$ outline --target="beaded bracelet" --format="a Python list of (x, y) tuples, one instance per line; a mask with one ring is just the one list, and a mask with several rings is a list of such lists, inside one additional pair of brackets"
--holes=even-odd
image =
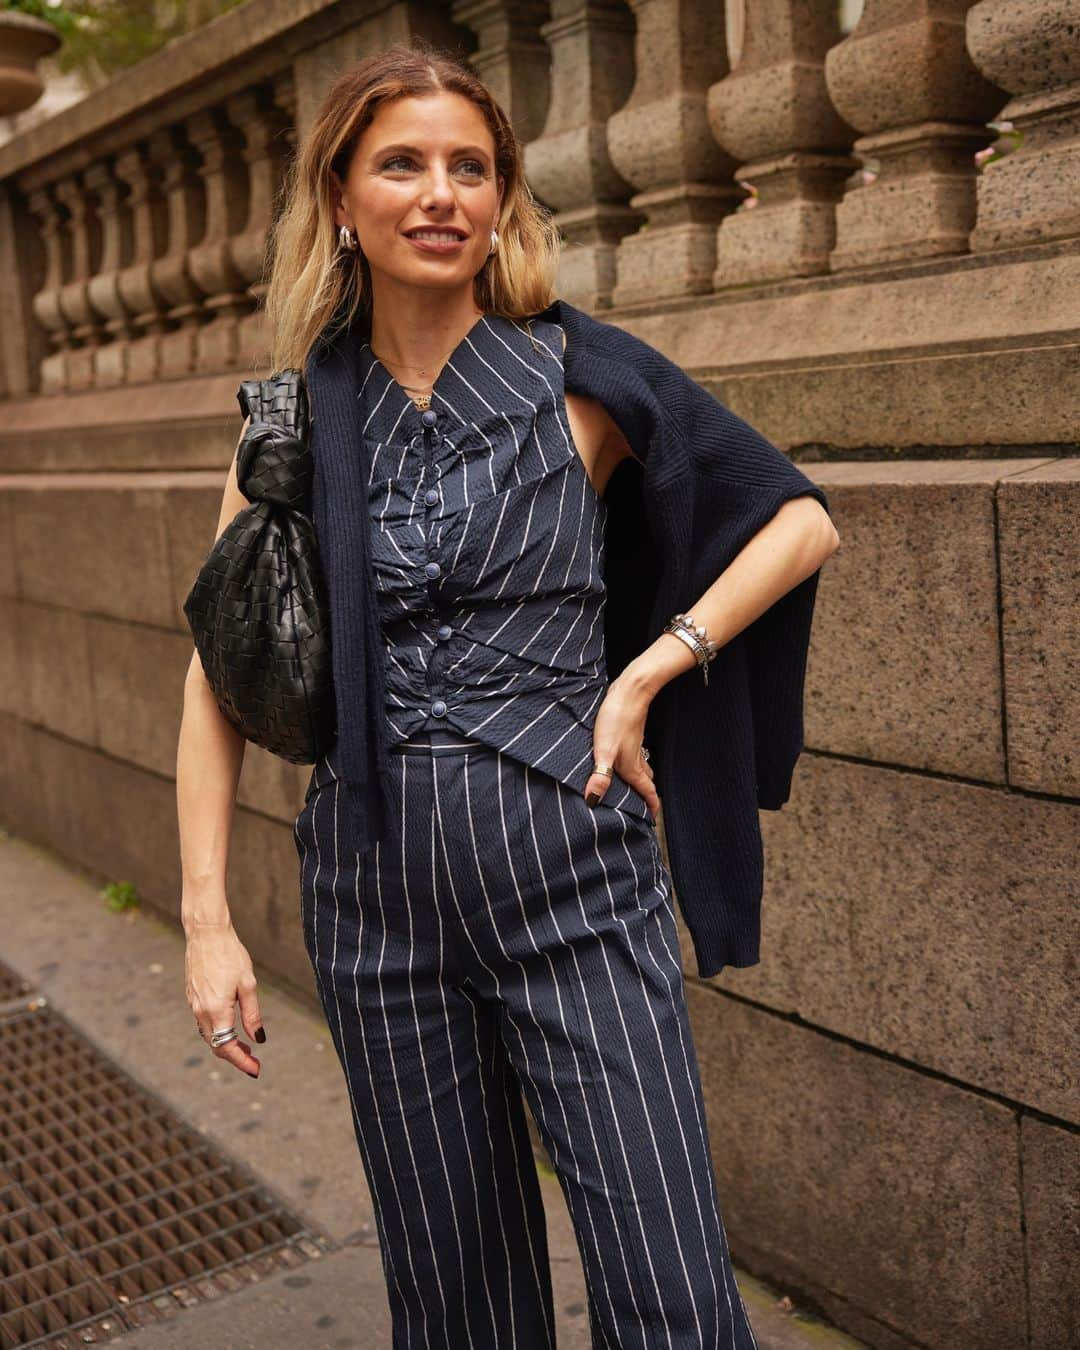
[(700, 625), (696, 625), (691, 615), (684, 613), (676, 613), (668, 622), (663, 631), (679, 637), (693, 652), (702, 672), (704, 683), (708, 686), (708, 663), (714, 659), (720, 644), (709, 639), (706, 628)]

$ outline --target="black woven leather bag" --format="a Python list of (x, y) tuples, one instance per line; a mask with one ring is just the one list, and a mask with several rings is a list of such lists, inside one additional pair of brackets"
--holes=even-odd
[(213, 545), (183, 605), (209, 686), (229, 723), (246, 738), (290, 762), (300, 764), (316, 763), (333, 742), (336, 727), (328, 603), (309, 506), (314, 469), (308, 438), (309, 409), (301, 371), (288, 370), (264, 379), (242, 381), (237, 396), (243, 414), (251, 418), (237, 451), (237, 484), (251, 505), (238, 512)]

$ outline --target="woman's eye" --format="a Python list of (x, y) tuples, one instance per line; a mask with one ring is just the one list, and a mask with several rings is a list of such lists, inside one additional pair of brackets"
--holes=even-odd
[[(396, 156), (385, 161), (384, 168), (391, 169), (396, 165), (401, 164), (409, 164), (414, 163), (408, 156)], [(462, 165), (473, 165), (479, 172), (479, 176), (483, 176), (485, 171), (482, 163), (475, 160), (462, 161)]]

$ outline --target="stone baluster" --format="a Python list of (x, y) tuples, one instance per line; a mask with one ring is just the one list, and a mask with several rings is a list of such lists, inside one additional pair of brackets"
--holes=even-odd
[(153, 283), (154, 262), (165, 254), (168, 239), (166, 206), (162, 191), (163, 167), (154, 158), (147, 144), (141, 143), (116, 155), (116, 176), (128, 186), (133, 235), (131, 263), (118, 274), (117, 289), (131, 318), (132, 335), (127, 344), (127, 381), (133, 383), (152, 381), (160, 376), (159, 339), (167, 327), (167, 300)]
[(550, 98), (543, 131), (525, 146), (525, 170), (535, 194), (553, 209), (564, 243), (558, 286), (559, 295), (588, 310), (610, 307), (616, 280), (616, 262), (619, 240), (642, 223), (644, 216), (626, 205), (632, 189), (614, 168), (608, 149), (607, 130), (610, 116), (626, 102), (633, 84), (634, 36), (632, 18), (623, 0), (552, 0), (550, 20), (540, 29), (550, 51)]
[(824, 55), (841, 38), (836, 0), (739, 0), (743, 22), (741, 50), (732, 72), (708, 91), (708, 121), (720, 145), (743, 161), (733, 176), (754, 186), (758, 195), (752, 209), (740, 209), (722, 219), (718, 234), (715, 288), (829, 271), (829, 255), (835, 243), (835, 210), (846, 181), (859, 166), (848, 152), (855, 133), (839, 116), (830, 102), (824, 74)]
[(93, 382), (96, 387), (112, 387), (126, 382), (128, 346), (134, 330), (118, 285), (121, 272), (132, 257), (132, 233), (130, 209), (126, 199), (127, 186), (116, 176), (110, 159), (103, 159), (84, 170), (84, 181), (98, 201), (102, 238), (101, 258), (97, 271), (88, 282), (87, 293), (92, 307), (103, 320), (104, 338), (93, 352)]
[[(293, 66), (289, 66), (276, 74), (270, 82), (270, 96), (276, 130), (273, 137), (274, 149), (271, 159), (273, 178), (269, 193), (267, 219), (272, 221), (283, 202), (279, 192), (283, 187), (288, 165), (295, 155), (298, 136), (298, 96)], [(262, 303), (269, 284), (269, 276), (267, 271), (248, 289), (262, 311)]]
[(67, 353), (64, 387), (69, 390), (91, 389), (94, 381), (94, 351), (105, 340), (101, 318), (90, 303), (89, 282), (96, 273), (101, 252), (100, 229), (92, 193), (86, 188), (80, 174), (75, 173), (55, 184), (56, 199), (68, 209), (67, 228), (71, 242), (70, 275), (61, 287), (58, 304), (69, 327), (73, 345)]
[(985, 79), (970, 60), (965, 43), (965, 13), (973, 0), (924, 0), (916, 6), (897, 0), (868, 0), (854, 30), (827, 53), (825, 67), (829, 93), (840, 115), (864, 134), (852, 145), (856, 155), (878, 161), (879, 172), (872, 182), (849, 187), (837, 210), (837, 243), (830, 256), (833, 271), (893, 261), (966, 252), (975, 209), (975, 152), (993, 142), (994, 134), (984, 123), (1002, 103), (1002, 91)]
[(165, 317), (169, 326), (158, 338), (159, 377), (164, 378), (188, 374), (195, 368), (197, 334), (202, 318), (201, 291), (190, 271), (188, 261), (193, 245), (204, 235), (205, 193), (197, 169), (198, 155), (179, 128), (162, 128), (149, 138), (151, 160), (162, 166), (167, 216), (166, 250), (151, 266), (151, 283), (167, 306)]
[(42, 285), (33, 296), (31, 307), (35, 321), (48, 336), (51, 349), (41, 361), (39, 371), (39, 392), (52, 393), (64, 390), (68, 383), (68, 359), (74, 344), (71, 324), (65, 315), (60, 303), (65, 277), (71, 270), (70, 237), (64, 227), (59, 199), (50, 187), (34, 189), (29, 195), (28, 206), (44, 246), (45, 264)]
[(540, 133), (548, 107), (549, 93), (549, 54), (541, 35), (540, 25), (548, 17), (548, 0), (455, 0), (450, 7), (453, 23), (473, 31), (477, 39), (477, 48), (469, 54), (469, 63), (474, 72), (505, 110), (519, 140), (523, 145)]
[(240, 132), (229, 123), (222, 109), (205, 109), (188, 118), (188, 132), (201, 157), (200, 171), (206, 191), (206, 225), (203, 239), (188, 253), (188, 268), (203, 294), (204, 322), (196, 334), (196, 368), (206, 372), (234, 367), (240, 359), (239, 319), (253, 309), (253, 299), (247, 292), (247, 282), (231, 257), (231, 240), (245, 228), (248, 208), (248, 178)]
[(998, 115), (1023, 133), (1019, 149), (984, 166), (977, 185), (977, 218), (970, 242), (973, 250), (982, 251), (1042, 240), (1069, 237), (1080, 233), (1080, 5), (1074, 0), (981, 0), (967, 14), (967, 47), (979, 70), (1014, 96)]
[[(233, 267), (242, 279), (251, 298), (257, 302), (265, 292), (268, 283), (264, 275), (267, 239), (288, 145), (285, 136), (289, 125), (282, 109), (276, 105), (271, 89), (259, 87), (244, 91), (228, 99), (225, 106), (230, 122), (237, 127), (243, 138), (242, 160), (246, 164), (249, 185), (247, 219), (243, 228), (229, 240), (229, 254)], [(263, 354), (268, 346), (269, 335), (264, 329), (264, 314), (260, 307), (239, 317), (238, 348), (241, 362)]]
[(711, 291), (715, 269), (717, 228), (721, 218), (735, 209), (743, 195), (731, 176), (736, 161), (718, 145), (709, 128), (706, 106), (707, 89), (727, 73), (727, 41), (718, 6), (693, 0), (627, 0), (637, 17), (634, 88), (627, 103), (608, 119), (608, 147), (614, 167), (638, 190), (628, 204), (647, 218), (639, 230), (619, 241), (615, 306)]
[(0, 184), (0, 277), (4, 278), (0, 292), (0, 400), (26, 396), (36, 389), (41, 361), (48, 349), (45, 330), (33, 321), (33, 300), (45, 278), (45, 258), (37, 227), (25, 198), (32, 188), (21, 192), (10, 179)]

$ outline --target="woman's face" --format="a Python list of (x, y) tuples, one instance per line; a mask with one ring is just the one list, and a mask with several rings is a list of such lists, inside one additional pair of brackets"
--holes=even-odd
[[(384, 278), (403, 285), (443, 289), (471, 284), (489, 254), (491, 230), (497, 226), (502, 187), (496, 179), (493, 138), (480, 109), (458, 93), (441, 93), (422, 97), (405, 97), (382, 105), (358, 142), (335, 208), (335, 224), (352, 228), (371, 268), (376, 289)], [(451, 226), (466, 237), (444, 252), (410, 240), (407, 232)]]

